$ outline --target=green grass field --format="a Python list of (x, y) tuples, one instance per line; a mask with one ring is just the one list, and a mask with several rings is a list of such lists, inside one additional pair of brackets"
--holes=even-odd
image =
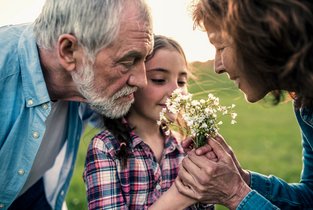
[[(284, 179), (289, 182), (298, 182), (300, 177), (301, 167), (301, 144), (300, 133), (292, 108), (292, 102), (286, 102), (276, 106), (272, 106), (270, 102), (261, 101), (261, 102), (254, 104), (247, 103), (243, 95), (225, 75), (218, 76), (212, 71), (211, 64), (195, 63), (194, 66), (196, 70), (195, 74), (197, 77), (196, 81), (190, 80), (189, 91), (197, 98), (204, 98), (210, 92), (219, 97), (222, 105), (236, 104), (235, 110), (238, 114), (237, 120), (237, 124), (231, 125), (225, 121), (220, 128), (220, 132), (232, 147), (243, 168), (263, 173), (267, 175), (272, 174)], [(81, 140), (79, 152), (73, 179), (66, 199), (69, 210), (83, 210), (87, 209), (85, 188), (82, 177), (86, 150), (89, 142), (97, 130), (88, 128)], [(220, 206), (217, 206), (217, 210), (226, 209)]]

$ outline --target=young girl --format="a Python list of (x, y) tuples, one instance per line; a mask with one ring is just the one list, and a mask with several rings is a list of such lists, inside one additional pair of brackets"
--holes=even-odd
[[(137, 90), (135, 94), (135, 101), (126, 117), (121, 119), (114, 120), (105, 118), (104, 122), (106, 129), (94, 137), (88, 149), (84, 174), (84, 179), (87, 189), (89, 209), (183, 209), (195, 203), (196, 201), (179, 193), (173, 183), (178, 173), (179, 166), (184, 156), (183, 149), (173, 134), (166, 136), (157, 123), (161, 111), (165, 106), (166, 100), (176, 88), (184, 88), (187, 92), (188, 67), (184, 52), (179, 44), (175, 41), (169, 38), (162, 36), (155, 36), (154, 41), (155, 43), (153, 52), (147, 59), (146, 63), (147, 79), (148, 83), (146, 87)], [(201, 204), (190, 206), (190, 209), (199, 208), (203, 209), (212, 208)]]

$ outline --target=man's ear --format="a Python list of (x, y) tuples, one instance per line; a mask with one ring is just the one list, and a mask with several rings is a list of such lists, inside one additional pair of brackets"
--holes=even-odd
[(63, 67), (65, 69), (68, 71), (72, 71), (76, 69), (77, 61), (77, 57), (76, 57), (79, 50), (78, 42), (76, 37), (70, 34), (63, 34), (59, 37), (57, 45), (58, 55), (58, 56), (60, 63)]

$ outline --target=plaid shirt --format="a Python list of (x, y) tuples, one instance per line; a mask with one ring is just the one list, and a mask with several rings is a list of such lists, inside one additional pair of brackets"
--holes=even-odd
[[(184, 153), (182, 148), (175, 138), (170, 137), (165, 140), (165, 145), (162, 160), (158, 163), (150, 147), (146, 144), (133, 132), (131, 132), (131, 141), (130, 146), (132, 151), (127, 160), (127, 166), (122, 169), (120, 160), (116, 156), (119, 150), (119, 143), (109, 131), (103, 131), (94, 137), (89, 146), (86, 161), (84, 176), (84, 180), (87, 188), (88, 202), (89, 209), (146, 209), (150, 206), (161, 196), (163, 192), (167, 191), (173, 183), (178, 173), (179, 165), (184, 157)], [(195, 209), (195, 206), (187, 209)]]

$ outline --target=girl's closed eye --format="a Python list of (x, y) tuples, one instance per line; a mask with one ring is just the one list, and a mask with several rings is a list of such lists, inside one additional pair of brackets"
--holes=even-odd
[(182, 80), (180, 81), (178, 81), (178, 85), (181, 87), (182, 87), (186, 86), (187, 82), (188, 81)]
[(165, 83), (167, 81), (164, 79), (159, 78), (161, 79), (154, 78), (149, 79), (155, 84), (161, 85)]
[(179, 77), (177, 79), (177, 83), (179, 87), (183, 87), (187, 86), (188, 74), (185, 72), (181, 73), (180, 73)]

